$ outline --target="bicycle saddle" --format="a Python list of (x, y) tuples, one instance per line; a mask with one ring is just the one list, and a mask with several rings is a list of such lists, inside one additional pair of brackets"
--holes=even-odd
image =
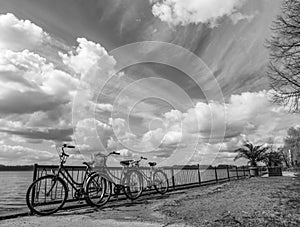
[(155, 162), (148, 162), (149, 166), (154, 166), (158, 163)]
[(123, 160), (125, 161), (120, 161), (120, 164), (124, 166), (129, 166), (130, 164), (133, 160)]
[(84, 162), (81, 164), (88, 166), (88, 167), (93, 164), (90, 162)]

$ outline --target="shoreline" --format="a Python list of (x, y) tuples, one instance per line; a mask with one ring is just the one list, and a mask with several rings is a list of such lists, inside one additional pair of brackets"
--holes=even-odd
[[(273, 221), (274, 226), (281, 222), (272, 216), (279, 217), (281, 214), (277, 212), (273, 216), (273, 209), (280, 209), (277, 207), (279, 199), (283, 203), (283, 196), (292, 196), (296, 198), (294, 193), (300, 193), (290, 188), (298, 187), (300, 180), (300, 176), (294, 177), (290, 173), (286, 176), (280, 177), (259, 177), (227, 182), (188, 189), (169, 192), (165, 195), (146, 195), (133, 202), (126, 200), (113, 202), (108, 206), (98, 209), (86, 207), (69, 210), (61, 211), (53, 215), (44, 217), (34, 216), (29, 216), (12, 218), (0, 221), (0, 226), (21, 226), (25, 227), (34, 226), (97, 226), (142, 226), (168, 226), (172, 227), (187, 226), (222, 226), (225, 222), (231, 226), (242, 226), (241, 223), (246, 220), (250, 222), (255, 221), (253, 215), (255, 210), (260, 213), (265, 212), (265, 217), (260, 217), (260, 221)], [(282, 222), (289, 221), (293, 224), (287, 226), (297, 226), (300, 222), (300, 215), (295, 217), (283, 216)], [(285, 207), (281, 204), (280, 208), (284, 215), (284, 210), (296, 211), (289, 207)], [(299, 200), (294, 209), (298, 209), (300, 203)], [(230, 206), (230, 204), (235, 204), (235, 206)], [(277, 197), (273, 198), (275, 194)]]

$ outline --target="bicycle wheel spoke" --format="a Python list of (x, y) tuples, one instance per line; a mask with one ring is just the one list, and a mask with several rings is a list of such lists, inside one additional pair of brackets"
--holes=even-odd
[(111, 195), (111, 185), (109, 181), (105, 179), (102, 175), (98, 174), (93, 174), (88, 180), (86, 188), (87, 200), (88, 203), (93, 206), (98, 206), (96, 207), (102, 206), (106, 203), (107, 203)]
[(62, 180), (58, 179), (58, 178), (54, 180), (55, 176), (43, 176), (34, 182), (29, 188), (26, 195), (26, 201), (29, 208), (34, 212), (40, 215), (45, 215), (50, 214), (55, 212), (62, 207), (64, 203), (67, 198), (67, 189), (65, 185)]
[(166, 174), (160, 170), (159, 170), (155, 172), (154, 175), (153, 180), (154, 178), (154, 185), (155, 189), (158, 193), (163, 194), (167, 192), (168, 188), (168, 180)]
[(141, 194), (143, 189), (143, 184), (142, 179), (143, 181), (141, 174), (137, 171), (131, 171), (125, 176), (124, 187), (125, 190), (124, 191), (127, 197), (133, 200), (133, 199), (137, 199)]

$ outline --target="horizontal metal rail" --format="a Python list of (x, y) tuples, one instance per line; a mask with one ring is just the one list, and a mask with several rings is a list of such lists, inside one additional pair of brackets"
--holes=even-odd
[[(166, 174), (169, 180), (169, 190), (181, 189), (185, 187), (197, 186), (226, 181), (248, 177), (250, 176), (250, 171), (248, 167), (224, 167), (226, 168), (210, 167), (203, 170), (199, 164), (194, 166), (181, 166), (165, 167), (161, 168)], [(52, 174), (59, 166), (53, 165), (41, 165), (35, 164), (33, 171), (33, 181), (44, 175)], [(85, 166), (65, 166), (65, 167), (74, 179), (78, 182), (82, 182), (84, 178), (84, 175), (86, 168)], [(75, 201), (75, 190), (69, 184), (68, 186), (69, 190), (67, 202)], [(108, 167), (111, 172), (115, 175), (120, 177), (121, 175), (122, 167)], [(139, 167), (139, 170), (143, 171), (148, 176), (150, 172), (150, 167)], [(145, 181), (145, 185), (147, 185)]]

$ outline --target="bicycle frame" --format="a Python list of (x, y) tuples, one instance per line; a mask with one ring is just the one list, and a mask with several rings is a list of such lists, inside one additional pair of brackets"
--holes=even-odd
[[(65, 153), (64, 148), (68, 146), (65, 146), (61, 147), (62, 152), (63, 153), (59, 154), (60, 159), (60, 164), (59, 166), (56, 175), (54, 172), (55, 176), (59, 177), (61, 175), (63, 179), (64, 180), (68, 183), (67, 186), (68, 190), (68, 184), (76, 191), (78, 190), (78, 186), (82, 189), (84, 184), (90, 175), (91, 175), (90, 168), (91, 167), (87, 166), (85, 171), (83, 181), (81, 182), (76, 182), (72, 176), (64, 166), (65, 161), (66, 163), (67, 158), (69, 155)], [(57, 152), (59, 153), (59, 151), (57, 147)], [(73, 146), (72, 148), (74, 148)]]
[(56, 174), (54, 175), (58, 176), (62, 176), (63, 179), (71, 185), (73, 189), (77, 190), (77, 187), (75, 186), (80, 186), (82, 188), (87, 179), (89, 175), (89, 173), (88, 166), (86, 169), (84, 175), (83, 181), (81, 182), (76, 182), (74, 179), (65, 167), (63, 165), (59, 167)]
[[(103, 174), (104, 174), (108, 181), (109, 181), (115, 185), (121, 185), (122, 181), (122, 180), (127, 172), (127, 168), (123, 167), (122, 170), (120, 178), (113, 174), (107, 166), (105, 165), (99, 172)], [(118, 182), (120, 183), (117, 183)]]

